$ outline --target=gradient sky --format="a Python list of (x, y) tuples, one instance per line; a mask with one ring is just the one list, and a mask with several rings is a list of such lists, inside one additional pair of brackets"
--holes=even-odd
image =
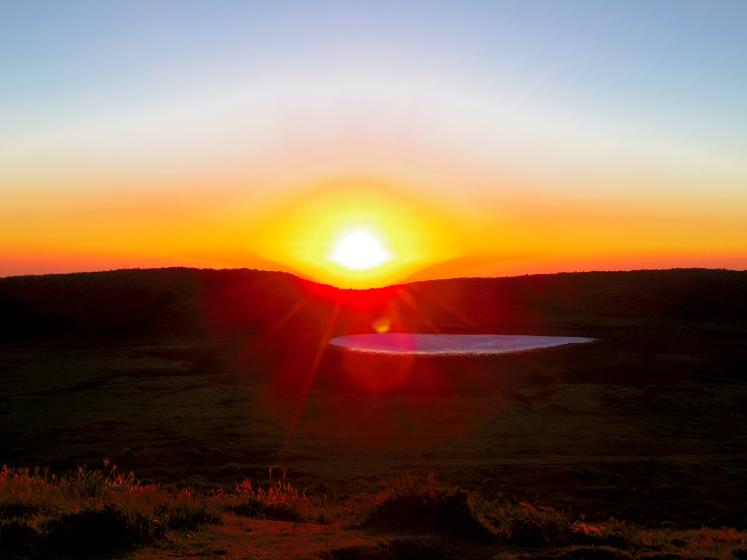
[(370, 219), (401, 253), (399, 262), (373, 283), (431, 277), (684, 266), (747, 268), (747, 2), (435, 2), (151, 2), (4, 1), (0, 6), (0, 275), (174, 265), (279, 268), (340, 284), (339, 279), (319, 262), (322, 249), (308, 244), (354, 215)]

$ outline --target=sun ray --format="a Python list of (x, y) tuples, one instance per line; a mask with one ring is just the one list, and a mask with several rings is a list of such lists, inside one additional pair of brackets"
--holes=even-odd
[(291, 439), (297, 428), (304, 411), (310, 390), (317, 373), (323, 357), (327, 349), (327, 343), (335, 326), (341, 307), (339, 302), (336, 302), (332, 311), (328, 322), (323, 330), (313, 357), (310, 364), (307, 374), (300, 391), (296, 405), (291, 415), (283, 442), (278, 454), (278, 462), (280, 462), (287, 449)]
[(288, 321), (306, 305), (309, 299), (308, 295), (302, 298), (297, 302), (281, 317), (276, 321), (252, 343), (243, 350), (239, 359), (242, 362), (246, 360), (269, 340), (271, 336), (281, 329)]

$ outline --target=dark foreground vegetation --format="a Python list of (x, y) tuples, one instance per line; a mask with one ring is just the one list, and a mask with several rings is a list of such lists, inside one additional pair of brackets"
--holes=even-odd
[[(123, 474), (107, 462), (103, 469), (81, 469), (57, 476), (47, 471), (3, 468), (0, 472), (0, 550), (5, 558), (97, 558), (112, 555), (142, 557), (200, 553), (189, 541), (194, 533), (216, 533), (229, 515), (290, 523), (296, 528), (306, 525), (329, 525), (342, 534), (362, 535), (371, 542), (355, 546), (329, 547), (310, 557), (333, 559), (408, 558), (477, 558), (482, 557), (611, 559), (644, 558), (667, 560), (710, 557), (737, 560), (747, 556), (747, 532), (728, 528), (687, 530), (647, 529), (615, 519), (591, 523), (571, 512), (503, 497), (487, 497), (440, 483), (433, 475), (422, 477), (407, 475), (394, 479), (375, 494), (357, 496), (341, 504), (320, 496), (308, 496), (283, 480), (257, 487), (245, 480), (230, 489), (194, 492), (187, 488), (166, 488), (137, 480), (132, 473)], [(211, 544), (214, 557), (236, 552), (222, 547), (220, 537)], [(276, 525), (265, 526), (266, 538), (271, 542)], [(252, 547), (239, 547), (243, 557), (252, 558)]]
[[(10, 465), (2, 474), (0, 557), (62, 558), (128, 556), (140, 559), (185, 557), (374, 559), (423, 558), (744, 558), (747, 499), (747, 272), (692, 270), (568, 274), (499, 279), (444, 280), (359, 292), (320, 286), (280, 272), (165, 269), (0, 279), (0, 464)], [(415, 358), (362, 355), (331, 349), (326, 340), (338, 334), (370, 332), (383, 323), (395, 331), (593, 336), (595, 343), (506, 356)], [(77, 465), (98, 465), (105, 456), (121, 467), (77, 471)], [(48, 466), (51, 471), (22, 471), (28, 465)]]

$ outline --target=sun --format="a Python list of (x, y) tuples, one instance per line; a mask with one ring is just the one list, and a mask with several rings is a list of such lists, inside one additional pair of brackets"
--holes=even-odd
[(350, 289), (365, 289), (395, 285), (437, 262), (450, 260), (462, 253), (454, 237), (451, 217), (425, 198), (403, 194), (402, 187), (385, 182), (346, 177), (323, 185), (311, 183), (307, 194), (267, 212), (268, 219), (247, 232), (247, 236), (256, 241), (255, 250), (259, 256), (273, 265), (319, 283)]
[(334, 241), (328, 260), (346, 269), (353, 271), (369, 270), (390, 262), (394, 257), (380, 236), (373, 230), (361, 228), (346, 230)]

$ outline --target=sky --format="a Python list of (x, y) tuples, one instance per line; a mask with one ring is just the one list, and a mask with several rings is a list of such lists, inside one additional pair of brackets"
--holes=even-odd
[[(747, 267), (747, 3), (722, 1), (586, 2), (575, 1), (397, 2), (5, 1), (0, 4), (0, 276), (158, 266), (241, 267), (287, 270), (324, 282), (359, 287), (423, 278), (506, 275), (560, 271), (687, 267)], [(377, 237), (392, 261), (364, 272), (344, 270), (330, 258), (347, 232), (363, 229)]]

